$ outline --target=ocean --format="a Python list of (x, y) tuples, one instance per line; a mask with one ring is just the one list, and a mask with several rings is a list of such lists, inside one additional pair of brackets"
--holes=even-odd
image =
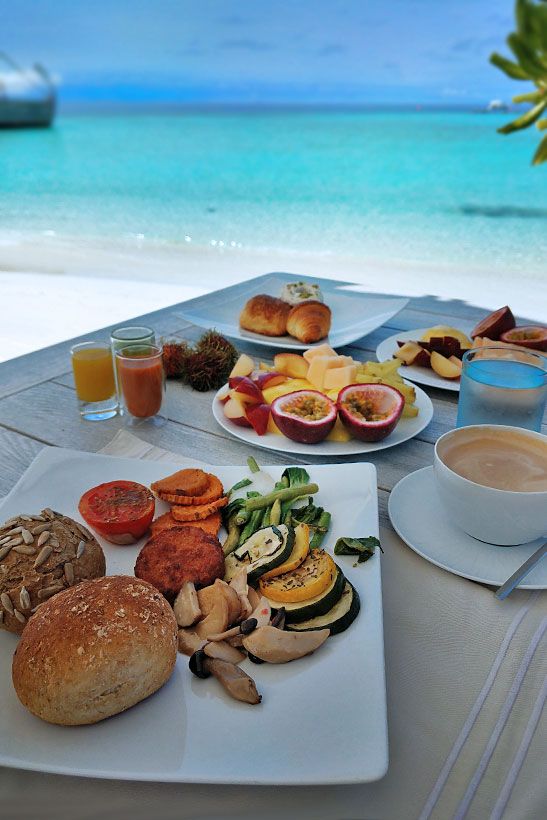
[(511, 115), (472, 112), (390, 111), (273, 111), (61, 115), (50, 130), (0, 131), (0, 242), (28, 236), (109, 241), (139, 245), (271, 249), (380, 259), (390, 263), (412, 263), (509, 272), (537, 279), (547, 277), (547, 166), (532, 168), (530, 162), (538, 137), (535, 129), (505, 138), (495, 132)]

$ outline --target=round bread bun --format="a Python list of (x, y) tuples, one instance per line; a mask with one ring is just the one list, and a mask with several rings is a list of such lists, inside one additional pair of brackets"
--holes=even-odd
[(0, 525), (0, 541), (16, 530), (10, 540), (0, 545), (0, 627), (14, 633), (21, 633), (34, 609), (59, 592), (84, 580), (99, 578), (105, 575), (105, 556), (99, 543), (85, 527), (72, 519), (46, 508), (37, 516), (19, 515)]
[(19, 700), (30, 712), (48, 722), (63, 725), (91, 724), (126, 710), (159, 689), (170, 677), (175, 665), (177, 653), (177, 625), (173, 611), (163, 596), (151, 585), (132, 576), (109, 576), (104, 578), (85, 582), (58, 594), (41, 606), (27, 624), (13, 658), (12, 673), (13, 683)]

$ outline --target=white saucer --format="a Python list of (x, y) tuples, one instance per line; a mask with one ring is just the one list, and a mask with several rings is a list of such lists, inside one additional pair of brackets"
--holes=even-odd
[[(507, 580), (546, 539), (541, 538), (527, 544), (510, 547), (502, 547), (478, 541), (451, 523), (444, 512), (434, 484), (433, 467), (427, 467), (412, 473), (401, 480), (393, 489), (389, 497), (388, 510), (391, 522), (395, 530), (411, 549), (428, 561), (454, 574), (479, 582), (495, 586), (499, 586)], [(529, 573), (518, 589), (547, 589), (547, 557)]]

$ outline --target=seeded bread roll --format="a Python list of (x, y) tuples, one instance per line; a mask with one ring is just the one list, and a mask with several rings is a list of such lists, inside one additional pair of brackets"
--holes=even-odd
[(55, 596), (39, 608), (26, 627), (14, 655), (12, 669), (13, 684), (20, 701), (30, 712), (48, 722), (61, 725), (81, 725), (95, 723), (129, 708), (158, 690), (170, 677), (175, 665), (177, 653), (177, 625), (173, 611), (165, 599), (152, 585), (131, 576), (109, 576), (105, 578), (84, 582)]
[(10, 519), (0, 526), (0, 628), (16, 633), (21, 633), (33, 611), (53, 595), (84, 580), (102, 577), (105, 573), (105, 557), (100, 545), (87, 529), (69, 517), (45, 509), (38, 515), (20, 515)]

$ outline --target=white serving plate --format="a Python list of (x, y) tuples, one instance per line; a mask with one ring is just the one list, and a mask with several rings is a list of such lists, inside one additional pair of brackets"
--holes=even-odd
[[(460, 388), (460, 380), (454, 380), (446, 379), (437, 374), (433, 369), (414, 365), (406, 366), (401, 364), (399, 371), (403, 377), (413, 382), (433, 387), (459, 392)], [(408, 341), (414, 341), (419, 339), (429, 329), (425, 327), (408, 331), (403, 331), (393, 335), (381, 342), (376, 349), (376, 356), (380, 362), (392, 358), (394, 353), (398, 350), (397, 340)], [(471, 328), (465, 326), (458, 329), (467, 334)]]
[[(242, 664), (255, 680), (264, 702), (252, 707), (227, 698), (214, 679), (198, 680), (188, 671), (188, 658), (179, 654), (173, 676), (159, 692), (124, 713), (86, 728), (52, 726), (31, 715), (18, 701), (11, 682), (11, 659), (18, 637), (0, 631), (0, 765), (64, 774), (128, 780), (239, 784), (330, 784), (374, 781), (384, 776), (388, 765), (387, 728), (383, 639), (380, 558), (378, 554), (355, 569), (353, 556), (338, 556), (337, 561), (361, 595), (361, 615), (345, 633), (332, 638), (313, 655), (283, 666)], [(129, 479), (148, 484), (178, 469), (180, 465), (127, 459), (45, 447), (2, 504), (0, 514), (2, 520), (21, 512), (37, 512), (46, 505), (82, 521), (76, 508), (81, 494), (94, 485), (116, 479)], [(354, 464), (310, 466), (310, 477), (320, 485), (317, 501), (333, 513), (332, 528), (325, 545), (331, 550), (338, 536), (378, 535), (376, 471), (372, 464)], [(112, 546), (99, 537), (107, 559), (107, 574), (131, 574), (142, 543), (128, 547)], [(211, 467), (227, 488), (239, 479), (245, 467)], [(277, 480), (283, 467), (264, 468)], [(158, 513), (164, 511), (167, 505), (157, 502)]]
[[(432, 466), (414, 472), (400, 480), (390, 493), (388, 508), (391, 523), (398, 534), (411, 549), (431, 563), (454, 574), (479, 582), (499, 587), (531, 556), (546, 538), (541, 538), (527, 544), (507, 547), (482, 542), (465, 533), (450, 521), (437, 494)], [(526, 577), (518, 589), (547, 589), (547, 560), (542, 560)]]
[(292, 336), (270, 337), (243, 330), (239, 327), (239, 315), (246, 301), (255, 295), (262, 293), (279, 298), (284, 284), (291, 282), (310, 280), (320, 285), (325, 302), (332, 310), (332, 326), (328, 337), (316, 344), (328, 343), (335, 349), (356, 341), (385, 323), (408, 304), (409, 299), (377, 295), (365, 292), (361, 285), (308, 276), (304, 277), (287, 273), (277, 272), (264, 275), (187, 301), (179, 315), (191, 323), (204, 328), (213, 328), (231, 338), (272, 348), (304, 350), (315, 345), (303, 344)]
[(253, 429), (236, 426), (224, 415), (222, 403), (217, 396), (226, 389), (225, 384), (214, 397), (212, 407), (214, 418), (222, 428), (235, 437), (254, 446), (269, 450), (311, 456), (333, 457), (338, 456), (360, 455), (395, 446), (411, 439), (427, 427), (433, 416), (433, 405), (427, 394), (416, 385), (416, 404), (420, 412), (413, 418), (401, 418), (395, 429), (386, 439), (376, 442), (365, 442), (350, 438), (349, 442), (324, 441), (313, 445), (300, 443), (278, 434), (268, 432), (262, 436), (257, 435)]

